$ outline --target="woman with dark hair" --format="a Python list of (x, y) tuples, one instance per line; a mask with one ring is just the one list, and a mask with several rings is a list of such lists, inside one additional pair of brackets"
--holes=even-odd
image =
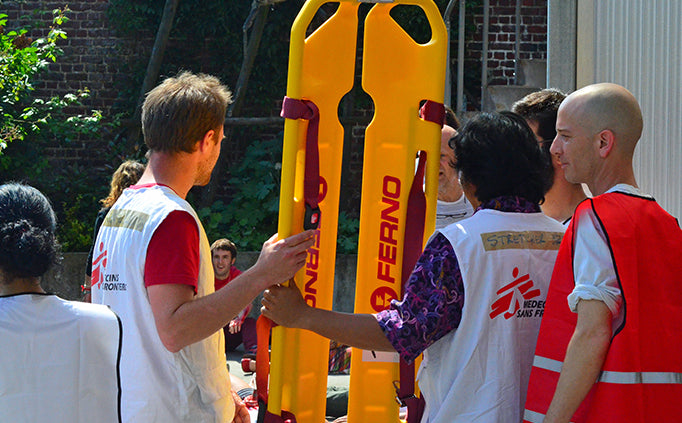
[(476, 210), (472, 216), (437, 231), (431, 238), (408, 280), (402, 301), (393, 301), (388, 309), (374, 315), (346, 314), (308, 307), (295, 286), (271, 288), (264, 293), (262, 314), (285, 326), (308, 329), (328, 338), (367, 350), (396, 351), (410, 363), (423, 352), (424, 358), (418, 376), (420, 389), (426, 402), (422, 422), (436, 423), (471, 422), (521, 422), (522, 414), (538, 330), (552, 270), (564, 229), (560, 223), (542, 214), (539, 205), (549, 185), (547, 160), (540, 160), (542, 153), (528, 125), (517, 114), (504, 113), (479, 114), (464, 125), (454, 140), (456, 164), (465, 194)]
[(551, 166), (543, 157), (542, 151), (536, 142), (532, 131), (523, 118), (512, 112), (503, 111), (495, 114), (484, 113), (469, 122), (466, 133), (452, 139), (449, 144), (455, 151), (455, 169), (460, 172), (460, 184), (469, 186), (470, 194), (466, 196), (476, 202), (474, 207), (498, 197), (520, 197), (533, 204), (541, 204), (544, 200), (544, 196), (551, 185)]
[(59, 249), (55, 234), (56, 226), (55, 215), (46, 197), (36, 189), (26, 185), (11, 183), (0, 186), (0, 422), (41, 422), (45, 421), (78, 422), (82, 421), (109, 422), (119, 421), (119, 408), (118, 365), (121, 329), (116, 315), (105, 306), (67, 301), (45, 292), (40, 284), (41, 278), (58, 259)]

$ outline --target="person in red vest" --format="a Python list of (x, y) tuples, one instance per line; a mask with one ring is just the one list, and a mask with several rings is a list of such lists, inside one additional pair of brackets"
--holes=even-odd
[(633, 154), (644, 127), (641, 112), (635, 97), (623, 87), (615, 84), (602, 83), (588, 86), (569, 95), (559, 108), (556, 126), (558, 132), (550, 151), (558, 157), (567, 180), (574, 183), (586, 183), (595, 197), (584, 201), (578, 206), (562, 242), (552, 278), (535, 354), (524, 414), (524, 422), (678, 422), (682, 413), (682, 300), (682, 232), (677, 221), (637, 187), (633, 167)]
[[(256, 320), (248, 316), (253, 305), (249, 304), (244, 308), (224, 327), (225, 341), (225, 352), (234, 351), (236, 347), (243, 343), (246, 354), (250, 358), (255, 358), (255, 354), (257, 346)], [(228, 239), (223, 238), (215, 241), (211, 246), (212, 261), (214, 272), (216, 291), (225, 286), (242, 273), (241, 271), (234, 266), (237, 255), (237, 249), (235, 244)]]

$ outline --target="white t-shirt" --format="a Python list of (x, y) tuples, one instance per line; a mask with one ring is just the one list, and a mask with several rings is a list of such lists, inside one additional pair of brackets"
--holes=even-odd
[(473, 215), (474, 210), (470, 202), (467, 200), (465, 195), (462, 195), (459, 199), (453, 202), (448, 202), (437, 200), (435, 229), (441, 229), (449, 225), (456, 222)]
[[(573, 263), (575, 287), (567, 299), (570, 308), (573, 312), (577, 312), (577, 305), (580, 300), (600, 300), (609, 308), (613, 317), (612, 326), (614, 332), (622, 323), (624, 318), (622, 307), (622, 295), (613, 265), (610, 250), (600, 224), (591, 209), (587, 209), (579, 216), (578, 223), (575, 233), (574, 256)], [(620, 192), (645, 197), (651, 197), (642, 193), (639, 189), (627, 184), (617, 184), (605, 192)]]

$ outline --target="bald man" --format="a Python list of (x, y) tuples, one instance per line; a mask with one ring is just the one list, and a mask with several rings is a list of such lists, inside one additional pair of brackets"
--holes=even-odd
[(440, 229), (472, 215), (474, 210), (471, 204), (464, 195), (460, 184), (458, 175), (454, 168), (455, 158), (454, 151), (449, 145), (450, 139), (457, 135), (457, 130), (445, 124), (442, 129), (440, 157), (439, 180), (436, 215), (436, 229)]
[(558, 157), (566, 179), (573, 183), (586, 183), (595, 197), (582, 202), (577, 208), (561, 244), (550, 286), (535, 354), (524, 415), (525, 422), (649, 422), (678, 421), (682, 413), (682, 294), (682, 232), (677, 221), (637, 187), (632, 164), (633, 154), (643, 128), (641, 111), (634, 95), (619, 85), (605, 83), (588, 86), (569, 95), (559, 107), (556, 125), (557, 134), (550, 151)]

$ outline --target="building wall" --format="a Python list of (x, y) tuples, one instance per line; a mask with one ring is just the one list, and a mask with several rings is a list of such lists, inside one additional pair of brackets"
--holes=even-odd
[[(49, 65), (48, 71), (40, 76), (42, 82), (37, 85), (36, 95), (47, 98), (86, 89), (90, 90), (90, 97), (83, 101), (83, 107), (73, 108), (71, 112), (87, 114), (93, 109), (102, 111), (105, 116), (110, 116), (120, 94), (117, 88), (122, 80), (129, 77), (126, 71), (126, 61), (145, 60), (153, 44), (153, 32), (141, 33), (134, 39), (125, 39), (117, 36), (111, 27), (107, 16), (108, 0), (80, 0), (71, 2), (36, 0), (24, 0), (22, 1), (2, 1), (1, 12), (8, 15), (8, 29), (13, 29), (26, 24), (48, 27), (52, 24), (52, 10), (61, 9), (68, 3), (68, 21), (61, 26), (67, 34), (67, 39), (58, 43), (64, 53), (56, 62)], [(103, 148), (103, 145), (95, 140), (83, 140), (83, 142), (71, 144), (67, 147), (55, 144), (50, 153), (53, 157), (67, 161), (77, 161), (84, 164), (90, 163), (97, 155), (93, 153), (92, 148)], [(46, 34), (48, 30), (36, 30), (27, 34), (33, 38)]]
[(596, 82), (615, 82), (628, 88), (639, 101), (644, 119), (644, 130), (635, 153), (634, 167), (636, 177), (641, 188), (654, 196), (662, 207), (678, 218), (682, 215), (682, 106), (680, 98), (682, 51), (682, 3), (677, 0), (657, 0), (653, 1), (631, 0), (580, 0), (578, 6), (578, 33), (586, 35), (578, 39), (577, 54), (577, 88)]
[[(516, 85), (515, 73), (516, 13), (516, 0), (490, 0), (489, 30), (488, 39), (488, 61), (489, 85)], [(521, 0), (521, 20), (519, 60), (547, 60), (547, 0)], [(483, 47), (482, 43), (483, 31), (483, 5), (476, 9), (474, 16), (475, 32), (466, 47), (467, 60), (477, 62), (481, 60)]]
[[(146, 63), (154, 40), (155, 28), (138, 33), (134, 38), (117, 37), (107, 16), (108, 0), (75, 0), (68, 3), (70, 20), (62, 26), (68, 37), (61, 45), (65, 53), (49, 69), (38, 89), (39, 95), (47, 97), (89, 88), (91, 96), (77, 112), (86, 113), (93, 109), (101, 110), (105, 116), (111, 116), (121, 95), (137, 97), (138, 93), (121, 93), (120, 88), (131, 76), (131, 64)], [(488, 65), (491, 85), (514, 85), (515, 9), (516, 0), (491, 0)], [(520, 59), (546, 59), (547, 0), (522, 0), (522, 21)], [(65, 2), (46, 0), (2, 1), (2, 12), (8, 14), (10, 26), (15, 27), (36, 18), (48, 24), (53, 20), (50, 13), (35, 15), (36, 11), (48, 11), (64, 7)], [(467, 66), (480, 68), (482, 45), (482, 5), (468, 19), (475, 24), (475, 30), (467, 32)], [(104, 148), (106, 139), (94, 144), (86, 141), (66, 147), (55, 146), (50, 154), (62, 160), (87, 162), (93, 158), (92, 147)], [(365, 133), (363, 128), (354, 130), (353, 139), (362, 146), (356, 135)], [(456, 36), (454, 33), (452, 51), (456, 51)], [(266, 130), (265, 137), (272, 137), (272, 130)], [(456, 57), (452, 57), (453, 73), (456, 65)], [(249, 142), (237, 140), (237, 146)], [(352, 165), (353, 169), (361, 167), (361, 163)], [(280, 99), (272, 99), (274, 105)]]

